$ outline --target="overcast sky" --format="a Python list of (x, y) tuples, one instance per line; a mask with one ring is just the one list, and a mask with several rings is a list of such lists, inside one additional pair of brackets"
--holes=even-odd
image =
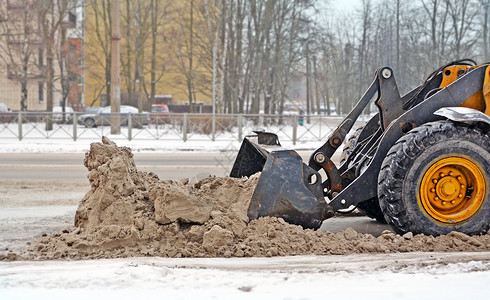
[(333, 7), (334, 8), (340, 12), (341, 11), (349, 11), (354, 10), (356, 6), (360, 6), (361, 4), (361, 0), (331, 0), (330, 2)]

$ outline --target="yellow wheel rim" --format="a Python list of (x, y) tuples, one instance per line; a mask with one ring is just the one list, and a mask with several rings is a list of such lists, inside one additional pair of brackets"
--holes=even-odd
[(419, 203), (429, 216), (441, 222), (451, 224), (461, 222), (469, 218), (475, 214), (483, 203), (486, 191), (486, 179), (479, 167), (470, 158), (461, 156), (452, 156), (440, 160), (436, 162), (427, 170), (422, 179), (419, 194)]

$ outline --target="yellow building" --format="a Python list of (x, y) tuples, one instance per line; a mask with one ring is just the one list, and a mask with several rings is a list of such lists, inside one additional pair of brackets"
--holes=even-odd
[[(150, 95), (152, 44), (151, 18), (154, 11), (158, 24), (156, 32), (155, 81), (155, 95), (171, 95), (172, 103), (189, 103), (189, 91), (188, 80), (191, 79), (193, 103), (211, 103), (212, 95), (212, 59), (207, 37), (208, 33), (206, 20), (202, 14), (203, 8), (198, 6), (205, 2), (192, 0), (180, 1), (144, 0), (120, 1), (121, 24), (120, 28), (121, 36), (121, 103), (137, 106), (138, 94)], [(85, 107), (104, 105), (109, 92), (110, 74), (110, 54), (110, 26), (109, 17), (110, 8), (108, 1), (87, 0), (85, 16)], [(144, 95), (143, 105), (144, 109), (149, 109), (149, 103)], [(192, 48), (192, 73), (190, 69), (190, 54)], [(137, 74), (143, 72), (144, 79), (140, 81)], [(191, 29), (191, 12), (193, 17)], [(156, 10), (152, 5), (157, 5)], [(130, 7), (125, 6), (129, 3)]]

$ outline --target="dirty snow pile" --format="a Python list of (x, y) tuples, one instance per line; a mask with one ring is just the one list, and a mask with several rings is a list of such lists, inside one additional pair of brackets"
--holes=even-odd
[(258, 175), (243, 179), (209, 177), (192, 184), (187, 180), (160, 180), (155, 174), (137, 171), (131, 150), (126, 147), (118, 147), (115, 143), (104, 137), (101, 143), (92, 143), (89, 151), (85, 156), (84, 164), (87, 169), (91, 188), (82, 199), (75, 216), (74, 226), (53, 235), (44, 237), (32, 244), (27, 251), (20, 253), (9, 253), (0, 259), (70, 259), (148, 256), (177, 257), (239, 257), (317, 254), (384, 253), (422, 251), (490, 251), (490, 235), (470, 236), (456, 232), (437, 237), (407, 234), (401, 236), (386, 230), (380, 237), (358, 233), (349, 228), (336, 234), (304, 229), (299, 226), (292, 225), (279, 218), (266, 217), (249, 222), (247, 211), (253, 191), (258, 180)]

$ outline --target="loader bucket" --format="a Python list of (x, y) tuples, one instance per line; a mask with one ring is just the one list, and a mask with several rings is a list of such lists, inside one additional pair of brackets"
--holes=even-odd
[[(257, 172), (262, 172), (253, 194), (247, 213), (250, 220), (266, 216), (279, 217), (292, 224), (300, 225), (306, 228), (318, 229), (322, 222), (327, 216), (327, 204), (323, 197), (321, 178), (317, 172), (303, 163), (299, 154), (292, 150), (284, 149), (272, 139), (264, 140), (259, 137), (265, 133), (258, 133), (257, 141), (252, 137), (245, 138), (240, 149), (230, 176), (235, 177), (249, 176)], [(256, 141), (267, 142), (261, 145)]]

